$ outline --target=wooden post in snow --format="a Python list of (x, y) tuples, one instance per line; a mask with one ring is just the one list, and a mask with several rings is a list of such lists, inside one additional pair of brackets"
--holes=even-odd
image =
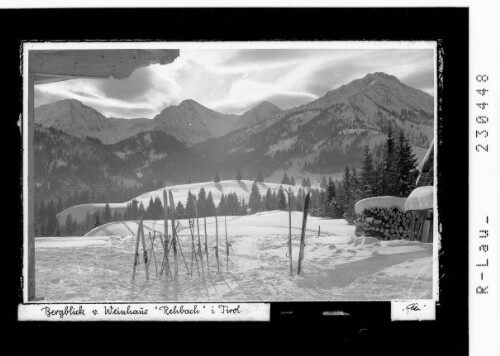
[[(163, 195), (164, 217), (164, 234), (165, 238), (164, 249), (164, 260), (166, 272), (165, 274), (166, 278), (168, 274), (171, 274), (170, 270), (169, 261), (169, 250), (168, 223), (168, 203), (167, 194), (165, 190), (163, 190)], [(172, 211), (172, 216), (173, 214), (173, 209)]]
[(201, 264), (203, 269), (203, 256), (201, 247), (201, 243), (199, 227), (199, 218), (196, 203), (195, 205), (195, 212), (197, 229), (198, 241), (198, 253), (200, 257)]
[(206, 216), (204, 213), (204, 223), (205, 241), (205, 250), (207, 265), (207, 273), (209, 273), (209, 262), (208, 245), (207, 231), (206, 224)]
[(148, 267), (149, 267), (148, 260), (148, 256), (147, 247), (145, 242), (145, 238), (143, 228), (143, 223), (141, 218), (141, 233), (140, 231), (142, 243), (143, 249), (143, 255), (145, 268), (146, 276), (146, 280), (149, 280), (149, 276)]
[(291, 197), (292, 193), (291, 186), (288, 191), (288, 195), (289, 215), (289, 231), (288, 250), (290, 266), (290, 276), (293, 276), (293, 269), (292, 248), (292, 220), (291, 216), (292, 206)]
[(297, 274), (299, 275), (301, 271), (301, 267), (302, 261), (304, 257), (305, 237), (306, 226), (307, 220), (307, 213), (309, 202), (310, 196), (310, 192), (308, 192), (305, 199), (304, 205), (303, 218), (302, 231), (301, 233), (300, 248)]
[(321, 226), (319, 224), (318, 229), (318, 238), (320, 235), (320, 230)]
[(228, 273), (229, 269), (228, 271), (229, 252), (229, 246), (227, 230), (227, 226), (226, 215), (224, 217), (225, 226), (225, 230), (226, 246), (226, 269)]
[(135, 280), (136, 268), (138, 263), (139, 255), (138, 248), (139, 250), (139, 245), (140, 233), (142, 226), (142, 220), (141, 220), (138, 225), (138, 228), (136, 237), (136, 241), (134, 258), (134, 262), (133, 269), (132, 278), (131, 282), (133, 283)]
[(218, 223), (217, 214), (215, 214), (216, 230), (216, 240), (215, 253), (217, 261), (217, 266), (219, 273), (220, 271), (219, 258), (218, 241)]
[[(178, 278), (178, 268), (177, 247), (177, 243), (175, 227), (175, 208), (173, 196), (171, 191), (168, 192), (169, 196), (170, 204), (172, 214), (171, 215), (172, 223), (171, 221), (172, 231), (172, 244), (174, 259), (174, 277), (177, 282)], [(167, 242), (167, 259), (168, 257), (168, 240)]]
[(192, 238), (191, 251), (191, 277), (192, 275), (194, 259), (194, 251), (195, 247), (194, 240), (194, 234), (193, 230), (194, 218), (193, 220), (193, 224), (190, 218), (188, 218), (188, 222), (190, 230), (191, 238)]

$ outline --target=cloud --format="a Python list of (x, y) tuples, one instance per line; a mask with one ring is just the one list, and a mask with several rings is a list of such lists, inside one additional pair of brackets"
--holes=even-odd
[(372, 72), (383, 72), (396, 76), (406, 84), (434, 94), (434, 58), (432, 50), (404, 49), (253, 49), (181, 49), (179, 57), (172, 63), (165, 65), (154, 65), (136, 70), (128, 79), (78, 79), (41, 85), (37, 86), (35, 101), (38, 105), (66, 98), (77, 99), (109, 116), (130, 118), (135, 117), (153, 117), (168, 105), (176, 105), (186, 99), (192, 99), (212, 109), (225, 113), (241, 114), (266, 99), (284, 109), (301, 105), (322, 96), (329, 91)]
[(434, 90), (434, 68), (425, 68), (420, 71), (410, 73), (406, 76), (400, 78), (402, 82), (409, 86), (414, 87), (427, 92), (433, 96)]
[(277, 62), (281, 63), (290, 61), (294, 61), (298, 59), (304, 59), (313, 55), (310, 50), (298, 49), (244, 49), (235, 51), (234, 55), (221, 64), (228, 66), (239, 66), (243, 64), (255, 64), (259, 65), (266, 64), (271, 64)]
[(148, 67), (144, 67), (138, 69), (131, 74), (131, 76), (125, 79), (115, 79), (113, 78), (96, 80), (96, 90), (98, 90), (102, 96), (131, 102), (139, 102), (143, 97), (147, 95), (154, 85), (154, 74)]
[(45, 92), (41, 87), (40, 85), (36, 85), (34, 93), (35, 93), (35, 98), (34, 103), (35, 107), (62, 100), (68, 98), (64, 95), (58, 94), (54, 94), (49, 92)]

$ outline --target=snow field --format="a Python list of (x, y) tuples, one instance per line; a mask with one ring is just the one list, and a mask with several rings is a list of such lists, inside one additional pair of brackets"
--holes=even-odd
[[(48, 301), (236, 301), (387, 300), (398, 298), (432, 298), (432, 244), (404, 241), (380, 241), (373, 238), (354, 238), (354, 227), (341, 220), (325, 219), (309, 216), (306, 233), (305, 256), (302, 275), (296, 275), (302, 214), (296, 211), (292, 215), (292, 252), (294, 277), (289, 276), (288, 242), (288, 212), (272, 211), (252, 215), (227, 217), (228, 237), (231, 245), (227, 272), (224, 218), (219, 217), (219, 242), (220, 272), (218, 273), (214, 252), (215, 240), (215, 218), (207, 218), (210, 271), (208, 274), (204, 253), (199, 277), (193, 261), (193, 276), (188, 275), (187, 270), (191, 268), (191, 237), (187, 220), (181, 220), (179, 238), (186, 263), (179, 252), (179, 286), (171, 278), (156, 277), (154, 257), (149, 268), (150, 280), (146, 282), (143, 262), (138, 265), (135, 285), (131, 284), (137, 222), (130, 221), (106, 224), (93, 230), (83, 237), (36, 239), (36, 254), (37, 292)], [(144, 229), (147, 247), (151, 248), (149, 233), (163, 232), (163, 221), (144, 221)], [(160, 241), (156, 239), (154, 245), (157, 260), (156, 267), (160, 268), (163, 251)], [(200, 241), (204, 252), (204, 227), (200, 218)], [(195, 245), (197, 245), (197, 233), (195, 228)], [(317, 236), (321, 224), (321, 235)]]

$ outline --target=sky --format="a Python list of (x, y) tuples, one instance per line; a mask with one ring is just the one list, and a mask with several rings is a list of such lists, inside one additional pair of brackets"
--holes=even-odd
[(128, 79), (80, 79), (37, 85), (35, 89), (35, 106), (70, 98), (76, 99), (97, 110), (107, 117), (132, 118), (152, 118), (167, 106), (176, 105), (187, 99), (192, 99), (207, 107), (222, 113), (240, 114), (266, 100), (285, 110), (315, 100), (330, 91), (372, 72), (384, 72), (397, 77), (405, 84), (434, 95), (434, 54), (432, 49), (209, 49), (181, 49), (179, 57), (172, 63), (164, 65), (154, 65), (137, 69)]

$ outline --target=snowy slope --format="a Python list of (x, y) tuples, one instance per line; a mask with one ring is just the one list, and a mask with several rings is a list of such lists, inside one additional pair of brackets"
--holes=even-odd
[[(141, 262), (138, 267), (135, 287), (131, 288), (130, 280), (134, 256), (134, 235), (137, 229), (136, 222), (118, 222), (99, 227), (85, 237), (36, 239), (37, 292), (48, 301), (231, 301), (381, 300), (432, 298), (432, 244), (406, 241), (379, 241), (372, 238), (353, 238), (354, 227), (341, 220), (330, 220), (309, 216), (302, 276), (296, 275), (301, 223), (301, 214), (295, 211), (292, 216), (292, 249), (294, 276), (289, 276), (289, 261), (287, 257), (288, 217), (287, 212), (273, 211), (252, 215), (227, 218), (227, 233), (231, 246), (228, 260), (225, 254), (225, 232), (223, 219), (219, 219), (220, 272), (219, 274), (213, 248), (215, 244), (215, 221), (213, 217), (207, 219), (207, 230), (209, 249), (210, 273), (207, 273), (206, 260), (199, 276), (194, 263), (192, 277), (188, 276), (186, 266), (190, 269), (191, 239), (187, 222), (183, 220), (179, 237), (186, 264), (180, 259), (179, 270), (181, 284), (175, 289), (170, 279), (156, 277), (155, 272), (161, 262), (162, 247), (157, 238), (154, 247), (156, 251), (150, 266), (150, 281), (145, 281), (144, 266)], [(150, 250), (149, 232), (162, 232), (163, 221), (145, 221), (146, 244)], [(200, 226), (202, 245), (204, 240), (203, 226)], [(316, 235), (321, 225), (321, 237)], [(109, 246), (101, 240), (107, 239)]]
[[(218, 183), (208, 182), (197, 183), (169, 186), (150, 192), (145, 193), (127, 202), (121, 203), (109, 203), (112, 213), (116, 210), (123, 213), (128, 203), (135, 199), (147, 208), (151, 199), (160, 198), (163, 202), (163, 190), (171, 191), (175, 202), (182, 201), (185, 206), (188, 192), (198, 195), (201, 188), (205, 189), (207, 196), (211, 191), (215, 205), (219, 203), (222, 194), (236, 193), (239, 199), (244, 199), (248, 202), (252, 186), (254, 182), (247, 180), (225, 180)], [(67, 215), (71, 214), (73, 219), (80, 221), (84, 221), (87, 209), (91, 213), (97, 211), (102, 211), (106, 204), (81, 204), (83, 205), (74, 206), (64, 210), (58, 214), (58, 219), (63, 224)], [(281, 184), (263, 182), (265, 183), (258, 183), (258, 187), (261, 195), (265, 195), (268, 189), (274, 191), (278, 190)], [(291, 188), (296, 195), (301, 187), (297, 185), (296, 186), (282, 185), (284, 189)]]

